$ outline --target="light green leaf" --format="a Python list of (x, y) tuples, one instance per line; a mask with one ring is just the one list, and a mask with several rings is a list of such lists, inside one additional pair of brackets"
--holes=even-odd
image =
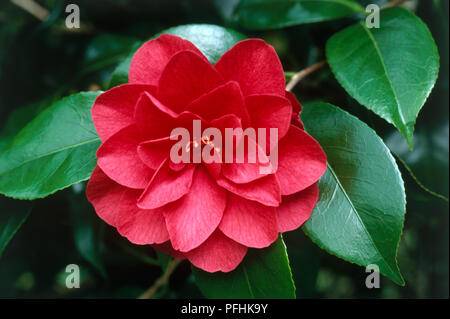
[(208, 298), (278, 298), (282, 299), (295, 298), (295, 288), (292, 277), (285, 245), (282, 239), (280, 238), (269, 247), (264, 249), (250, 249), (247, 254), (243, 262), (234, 271), (227, 273), (218, 272), (216, 273), (209, 273), (196, 268), (192, 267), (196, 282), (203, 294)]
[(341, 109), (326, 103), (313, 103), (305, 106), (302, 112), (302, 119), (306, 129), (322, 146), (328, 158), (328, 169), (319, 182), (320, 197), (311, 217), (304, 225), (305, 232), (315, 243), (332, 254), (351, 262), (365, 266), (372, 264), (378, 265), (380, 272), (402, 286), (404, 282), (397, 265), (396, 258), (397, 249), (401, 235), (406, 207), (406, 202), (403, 181), (397, 166), (389, 150), (375, 132), (364, 123)]
[(361, 13), (365, 14), (365, 9), (354, 0), (242, 0), (236, 9), (234, 18), (242, 26), (249, 29), (268, 29), (279, 28), (302, 24), (318, 22), (341, 18)]
[(100, 141), (93, 125), (90, 110), (96, 98), (101, 92), (86, 92), (72, 95), (57, 102), (42, 112), (16, 135), (8, 146), (0, 151), (0, 193), (10, 197), (21, 199), (32, 199), (45, 197), (57, 191), (89, 178), (96, 164), (96, 151), (100, 145)]
[(391, 8), (380, 11), (380, 28), (367, 28), (364, 21), (340, 31), (328, 40), (326, 48), (327, 59), (337, 79), (350, 95), (363, 105), (377, 114), (396, 127), (403, 135), (412, 149), (414, 125), (418, 114), (430, 93), (437, 79), (439, 67), (439, 55), (434, 41), (428, 28), (420, 19), (410, 12), (401, 8)]
[[(223, 53), (230, 49), (235, 44), (240, 41), (245, 39), (245, 36), (233, 30), (214, 25), (204, 24), (189, 24), (170, 28), (159, 33), (151, 39), (155, 38), (165, 33), (177, 36), (190, 41), (205, 55), (212, 64), (216, 63)], [(134, 52), (121, 63), (113, 73), (111, 78), (110, 87), (116, 86), (128, 82), (128, 76), (129, 68)]]

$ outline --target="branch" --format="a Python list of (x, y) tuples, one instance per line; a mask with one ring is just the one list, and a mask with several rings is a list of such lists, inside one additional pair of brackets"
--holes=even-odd
[(294, 75), (287, 85), (286, 88), (287, 91), (291, 91), (296, 85), (299, 82), (304, 78), (310, 74), (324, 66), (327, 62), (323, 60), (302, 70)]
[(41, 21), (43, 21), (47, 20), (50, 15), (50, 13), (48, 10), (32, 0), (11, 0), (12, 3), (26, 11)]
[(154, 296), (155, 293), (163, 286), (167, 284), (172, 274), (177, 267), (182, 261), (183, 260), (175, 258), (169, 263), (165, 272), (162, 276), (157, 279), (151, 287), (146, 290), (143, 294), (138, 297), (138, 299), (149, 299)]
[(388, 8), (401, 5), (408, 0), (394, 0), (384, 5), (382, 8)]

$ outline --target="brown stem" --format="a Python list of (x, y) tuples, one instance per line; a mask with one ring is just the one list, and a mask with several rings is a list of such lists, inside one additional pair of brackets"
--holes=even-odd
[(163, 286), (167, 284), (172, 274), (177, 267), (182, 261), (181, 259), (176, 259), (175, 257), (168, 265), (166, 270), (164, 274), (156, 280), (152, 286), (148, 288), (145, 292), (138, 297), (138, 299), (149, 299)]
[(50, 12), (48, 10), (32, 0), (11, 0), (11, 2), (29, 13), (41, 21), (45, 21), (50, 16)]
[(401, 5), (402, 4), (408, 0), (394, 0), (384, 5), (383, 8), (388, 8)]
[(323, 60), (304, 69), (295, 74), (291, 79), (287, 85), (286, 88), (287, 91), (291, 91), (296, 85), (299, 82), (304, 78), (315, 71), (327, 64), (326, 60)]

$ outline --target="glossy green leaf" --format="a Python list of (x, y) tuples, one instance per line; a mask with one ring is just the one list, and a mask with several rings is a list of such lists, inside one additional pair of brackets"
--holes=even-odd
[(93, 124), (90, 111), (95, 99), (102, 92), (88, 92), (72, 95), (57, 102), (42, 112), (22, 129), (12, 140), (10, 144), (0, 152), (0, 193), (10, 197), (21, 199), (30, 199), (41, 198), (74, 184), (89, 178), (96, 164), (96, 151), (101, 144)]
[(365, 13), (365, 9), (354, 0), (242, 0), (235, 11), (235, 20), (244, 27), (250, 29), (266, 29), (279, 28), (296, 25), (331, 20), (353, 15), (360, 13)]
[(302, 116), (306, 130), (320, 143), (327, 155), (329, 168), (319, 182), (320, 197), (311, 217), (304, 225), (305, 232), (315, 243), (332, 254), (351, 262), (365, 266), (372, 264), (378, 265), (381, 273), (389, 277), (401, 286), (405, 283), (399, 271), (396, 260), (397, 249), (401, 235), (406, 207), (405, 192), (402, 178), (394, 159), (381, 139), (364, 123), (341, 109), (326, 103), (313, 103), (303, 107)]
[(29, 203), (21, 201), (17, 201), (0, 196), (1, 211), (0, 212), (0, 258), (4, 250), (7, 245), (28, 217), (31, 211), (31, 206)]
[(295, 298), (295, 288), (292, 277), (285, 245), (282, 239), (280, 238), (269, 247), (264, 249), (250, 249), (247, 254), (244, 260), (234, 271), (227, 273), (218, 272), (216, 273), (209, 273), (196, 268), (192, 267), (196, 282), (203, 294), (208, 298), (278, 298), (282, 299)]
[(364, 21), (340, 31), (328, 40), (326, 48), (327, 59), (337, 79), (350, 95), (363, 105), (377, 114), (396, 127), (402, 134), (412, 149), (414, 125), (418, 114), (430, 93), (437, 79), (439, 67), (439, 55), (434, 41), (428, 28), (420, 19), (410, 12), (401, 8), (393, 8), (380, 11), (380, 28), (367, 28)]
[[(233, 30), (214, 25), (204, 24), (189, 24), (170, 28), (159, 33), (151, 38), (155, 38), (164, 33), (174, 35), (190, 41), (205, 55), (212, 64), (218, 61), (222, 54), (231, 48), (235, 44), (240, 41), (245, 39), (245, 36), (240, 33)], [(113, 73), (111, 78), (110, 87), (116, 86), (128, 82), (128, 76), (129, 68), (134, 52), (121, 63)]]

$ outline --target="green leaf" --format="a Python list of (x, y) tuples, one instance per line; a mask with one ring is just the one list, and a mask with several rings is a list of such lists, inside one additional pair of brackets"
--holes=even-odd
[(279, 28), (301, 24), (312, 23), (341, 18), (359, 13), (365, 14), (365, 9), (354, 0), (242, 0), (235, 12), (235, 20), (244, 27), (250, 29), (268, 29)]
[(71, 224), (73, 228), (73, 232), (74, 244), (81, 256), (95, 268), (105, 280), (107, 277), (107, 273), (105, 269), (102, 257), (102, 253), (104, 249), (104, 241), (103, 237), (105, 228), (105, 225), (91, 209), (91, 205), (87, 202), (85, 194), (85, 183), (81, 183), (72, 186), (75, 194), (71, 193), (67, 197), (70, 207)]
[(327, 59), (337, 79), (350, 95), (363, 105), (377, 114), (396, 127), (403, 135), (412, 150), (414, 125), (418, 114), (430, 93), (437, 79), (439, 68), (439, 55), (434, 41), (428, 28), (418, 17), (403, 8), (391, 8), (380, 11), (380, 28), (367, 28), (364, 21), (340, 31), (328, 40), (326, 47)]
[(96, 71), (112, 64), (116, 63), (126, 57), (132, 50), (136, 50), (141, 41), (134, 38), (126, 37), (114, 34), (103, 33), (93, 38), (86, 49), (83, 61), (84, 72)]
[(382, 273), (401, 285), (405, 284), (396, 262), (397, 249), (402, 232), (406, 203), (403, 181), (394, 159), (381, 139), (366, 124), (344, 111), (332, 105), (324, 103), (313, 103), (304, 107), (302, 117), (306, 130), (320, 143), (328, 157), (328, 169), (319, 182), (320, 197), (311, 217), (304, 225), (304, 230), (313, 241), (328, 252), (346, 260), (364, 266), (375, 263)]
[(0, 258), (4, 250), (7, 245), (12, 238), (26, 220), (31, 212), (31, 204), (24, 202), (16, 201), (2, 197), (0, 197), (0, 202), (2, 209), (0, 213)]
[(218, 272), (216, 273), (209, 273), (196, 268), (192, 267), (196, 282), (203, 294), (208, 298), (278, 298), (282, 299), (295, 298), (295, 288), (292, 277), (285, 245), (282, 239), (280, 238), (269, 247), (264, 249), (250, 249), (247, 254), (244, 260), (234, 271), (227, 273)]
[[(212, 64), (216, 63), (223, 53), (230, 49), (235, 44), (240, 41), (245, 39), (246, 37), (240, 33), (233, 30), (214, 25), (204, 24), (189, 24), (170, 28), (155, 35), (152, 39), (155, 38), (164, 33), (174, 35), (190, 41), (205, 55)], [(110, 87), (116, 86), (128, 82), (128, 76), (129, 68), (134, 52), (121, 63), (113, 73), (111, 78)]]
[(10, 114), (6, 123), (4, 127), (0, 133), (0, 152), (6, 147), (10, 144), (15, 135), (28, 123), (35, 117), (44, 109), (56, 99), (52, 96), (30, 104), (13, 110)]
[(93, 125), (90, 110), (96, 98), (101, 92), (88, 92), (72, 95), (57, 102), (42, 112), (16, 135), (8, 146), (0, 152), (0, 193), (10, 197), (21, 199), (32, 199), (45, 197), (57, 191), (89, 178), (96, 164), (96, 158), (95, 153), (101, 143)]

